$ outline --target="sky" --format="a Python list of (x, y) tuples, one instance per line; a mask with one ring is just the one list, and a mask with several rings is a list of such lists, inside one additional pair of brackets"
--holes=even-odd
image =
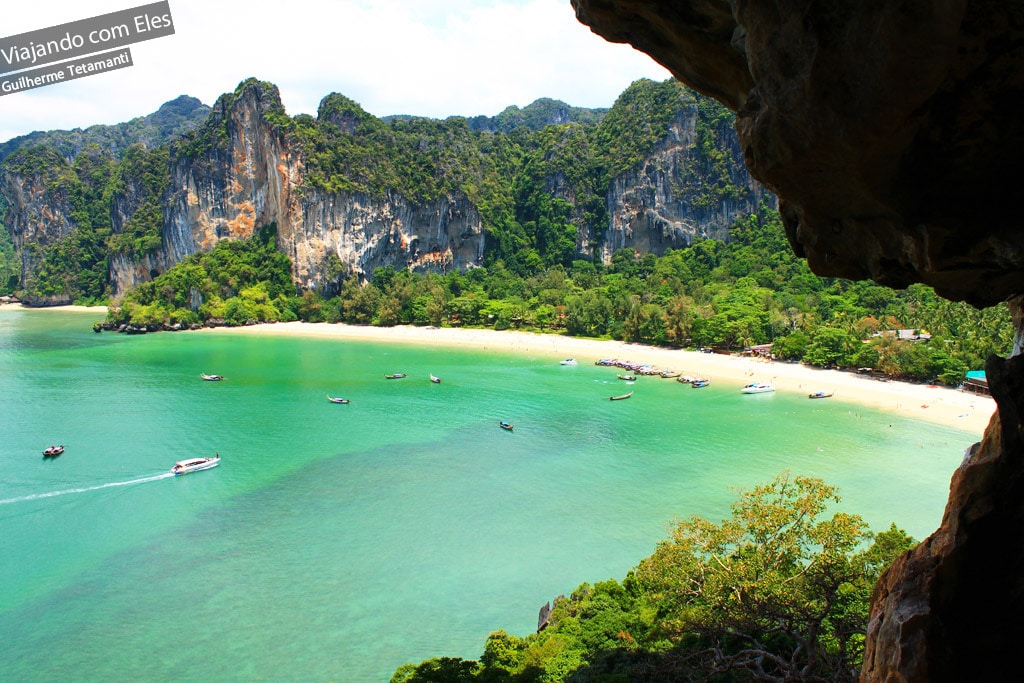
[[(432, 117), (494, 115), (510, 105), (525, 106), (540, 97), (552, 97), (580, 107), (609, 107), (630, 83), (642, 77), (662, 81), (671, 75), (648, 56), (625, 45), (609, 43), (578, 22), (568, 0), (169, 0), (175, 34), (130, 45), (134, 66), (0, 97), (0, 142), (36, 130), (65, 129), (120, 122), (155, 111), (163, 103), (185, 93), (212, 105), (216, 98), (250, 76), (277, 84), (288, 114), (315, 113), (320, 100), (332, 91), (345, 94), (373, 115), (408, 114)], [(150, 0), (22, 0), (4, 7), (0, 38), (147, 4)]]

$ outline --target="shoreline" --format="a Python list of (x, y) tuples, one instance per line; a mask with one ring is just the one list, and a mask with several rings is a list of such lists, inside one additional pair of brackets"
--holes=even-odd
[(41, 311), (68, 312), (92, 312), (101, 314), (105, 317), (108, 311), (108, 307), (104, 306), (59, 305), (55, 306), (27, 306), (19, 302), (10, 302), (8, 303), (0, 303), (0, 308), (16, 308), (20, 310)]
[[(965, 393), (948, 387), (880, 380), (846, 371), (823, 369), (797, 363), (764, 360), (734, 355), (714, 354), (610, 340), (600, 340), (512, 330), (499, 331), (483, 328), (447, 328), (408, 326), (380, 327), (352, 325), (343, 323), (309, 323), (297, 321), (237, 327), (203, 328), (195, 332), (252, 335), (269, 335), (424, 345), (453, 348), (477, 348), (504, 352), (546, 355), (553, 363), (572, 356), (585, 365), (607, 358), (650, 364), (656, 367), (709, 378), (714, 383), (733, 387), (737, 391), (744, 385), (754, 381), (770, 382), (779, 391), (790, 393), (832, 392), (838, 400), (867, 406), (902, 416), (973, 432), (980, 438), (996, 410), (995, 401), (991, 397)], [(34, 311), (91, 312), (106, 315), (107, 307), (67, 305), (48, 307), (24, 307), (19, 302), (0, 305), (0, 307)]]
[[(997, 408), (994, 399), (945, 387), (894, 381), (883, 381), (844, 371), (823, 369), (801, 364), (649, 346), (634, 343), (508, 330), (445, 328), (408, 326), (378, 327), (331, 323), (287, 322), (238, 327), (203, 328), (200, 332), (225, 334), (268, 335), (356, 340), (457, 348), (471, 347), (506, 352), (546, 355), (554, 362), (573, 356), (583, 365), (607, 358), (650, 364), (662, 369), (672, 369), (683, 374), (707, 377), (714, 383), (734, 387), (737, 391), (746, 384), (756, 381), (770, 382), (780, 391), (807, 394), (819, 391), (831, 392), (841, 401), (856, 403), (911, 418), (973, 432), (980, 438)], [(675, 381), (651, 377), (648, 381)]]

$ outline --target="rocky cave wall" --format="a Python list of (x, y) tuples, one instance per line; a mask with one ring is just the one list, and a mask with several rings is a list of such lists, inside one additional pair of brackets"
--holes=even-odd
[[(923, 281), (943, 296), (985, 307), (1009, 299), (1019, 335), (1023, 328), (1019, 295), (1024, 291), (1024, 236), (1016, 209), (1017, 160), (1024, 148), (1024, 127), (1017, 122), (1017, 103), (1024, 100), (1024, 3), (1017, 0), (897, 0), (881, 3), (855, 3), (844, 0), (696, 0), (667, 3), (656, 0), (571, 0), (579, 20), (610, 41), (630, 43), (669, 69), (679, 79), (737, 111), (737, 131), (752, 175), (778, 194), (786, 232), (793, 248), (820, 275), (873, 280), (896, 288)], [(1014, 648), (1024, 627), (1017, 618), (1024, 607), (1024, 360), (990, 358), (985, 368), (999, 409), (984, 437), (952, 477), (950, 496), (940, 529), (891, 567), (875, 589), (862, 681), (940, 681), (1001, 680), (1017, 669)]]

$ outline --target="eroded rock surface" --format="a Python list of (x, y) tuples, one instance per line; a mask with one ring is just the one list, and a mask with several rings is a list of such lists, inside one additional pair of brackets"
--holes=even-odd
[(952, 477), (950, 498), (940, 528), (886, 572), (875, 591), (861, 681), (1009, 681), (1019, 677), (1015, 648), (1021, 639), (1024, 584), (1024, 357), (1019, 356), (1024, 325), (1024, 234), (1016, 213), (1016, 160), (1024, 149), (1024, 129), (1016, 120), (1024, 82), (1024, 2), (979, 1), (895, 2), (707, 0), (666, 4), (657, 0), (571, 0), (579, 19), (608, 40), (631, 43), (671, 70), (679, 79), (737, 111), (737, 126), (747, 165), (755, 177), (777, 192), (790, 243), (817, 274), (878, 281), (891, 287), (926, 282), (944, 296), (982, 306), (1009, 299), (1019, 340), (1010, 361), (991, 357), (985, 370), (999, 409), (984, 437)]
[(571, 0), (580, 20), (611, 41), (628, 42), (651, 55), (687, 84), (737, 110), (737, 128), (750, 172), (779, 195), (790, 242), (818, 274), (876, 281), (898, 287), (919, 281), (932, 285), (941, 295), (984, 306), (1024, 290), (1024, 239), (1015, 205), (1017, 156), (1024, 144), (1024, 132), (1012, 103), (1024, 99), (1024, 4), (1017, 2), (897, 2), (873, 3), (733, 0), (666, 3), (655, 0)]

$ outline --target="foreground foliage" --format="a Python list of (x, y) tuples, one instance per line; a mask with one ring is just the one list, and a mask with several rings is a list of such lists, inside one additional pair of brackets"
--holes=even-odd
[(835, 489), (818, 479), (784, 474), (739, 495), (730, 517), (717, 524), (697, 516), (678, 523), (670, 535), (621, 582), (613, 580), (578, 587), (571, 597), (556, 600), (547, 629), (522, 638), (500, 631), (491, 634), (479, 661), (442, 657), (399, 667), (391, 683), (492, 682), (519, 683), (663, 681), (855, 681), (860, 667), (871, 591), (882, 570), (916, 542), (895, 526), (874, 536), (860, 517), (842, 512), (826, 513), (839, 499)]

